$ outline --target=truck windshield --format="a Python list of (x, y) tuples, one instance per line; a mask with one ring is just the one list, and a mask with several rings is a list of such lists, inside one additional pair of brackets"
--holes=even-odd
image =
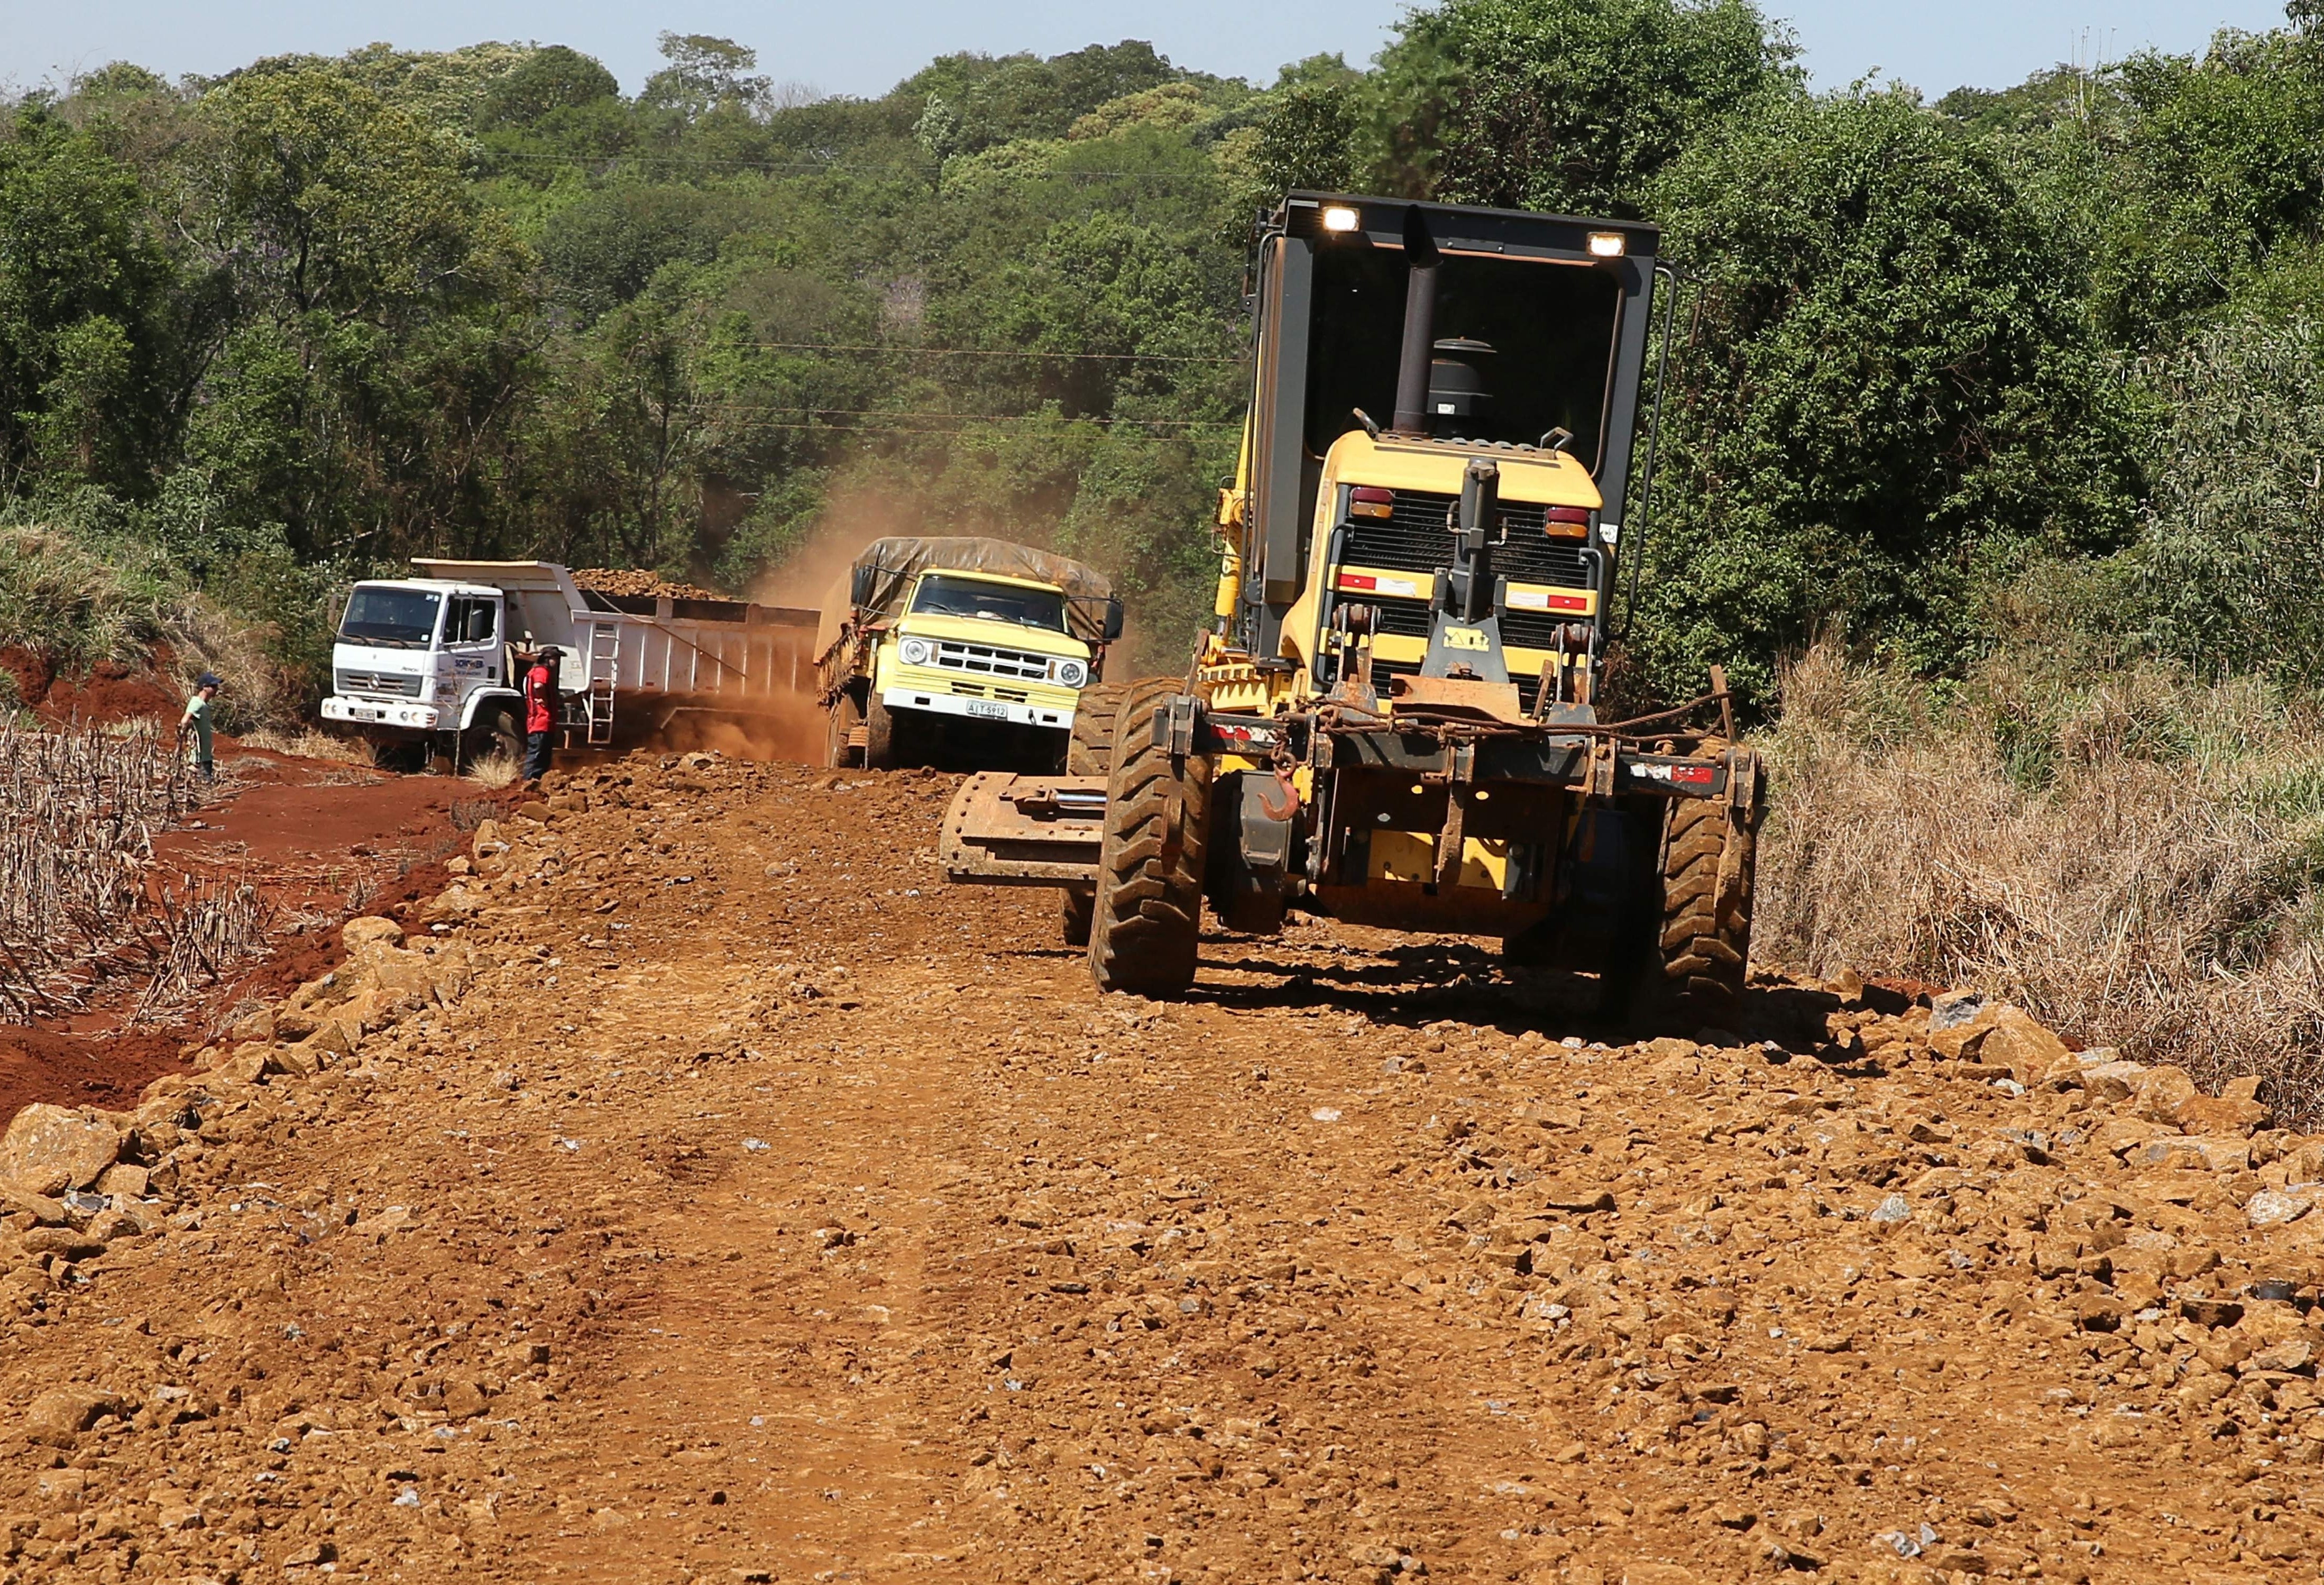
[(1065, 631), (1064, 595), (1056, 591), (994, 584), (964, 577), (929, 576), (921, 579), (911, 606), (912, 613), (986, 619), (1056, 631)]
[(338, 636), (347, 642), (398, 648), (426, 648), (433, 639), (441, 599), (438, 593), (388, 586), (358, 586), (352, 594)]

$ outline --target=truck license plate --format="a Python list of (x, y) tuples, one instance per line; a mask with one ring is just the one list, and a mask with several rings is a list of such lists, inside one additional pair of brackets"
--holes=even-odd
[(966, 705), (967, 714), (973, 717), (1004, 720), (1008, 717), (1006, 705), (996, 702), (982, 700), (969, 700)]

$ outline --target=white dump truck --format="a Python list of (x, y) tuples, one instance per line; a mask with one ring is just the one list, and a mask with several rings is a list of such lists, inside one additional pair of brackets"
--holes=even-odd
[(558, 564), (415, 558), (416, 578), (362, 581), (353, 588), (334, 646), (332, 690), (322, 705), (323, 719), (369, 743), (378, 762), (407, 769), (423, 769), (431, 758), (461, 764), (521, 750), (523, 725), (519, 658), (557, 648), (564, 746), (614, 747), (664, 729), (681, 713), (754, 716), (814, 691), (813, 642), (817, 612), (717, 599), (609, 593), (577, 583), (571, 570)]

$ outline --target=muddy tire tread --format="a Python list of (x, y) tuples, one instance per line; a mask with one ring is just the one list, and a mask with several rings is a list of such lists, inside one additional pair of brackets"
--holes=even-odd
[(1757, 834), (1754, 825), (1732, 825), (1724, 800), (1674, 800), (1667, 816), (1664, 846), (1662, 919), (1658, 937), (1660, 1000), (1671, 1013), (1695, 1025), (1732, 1028), (1739, 1013), (1748, 970), (1755, 876)]
[[(1074, 720), (1066, 749), (1065, 773), (1069, 776), (1110, 776), (1112, 765), (1116, 717), (1126, 685), (1100, 683), (1084, 688), (1076, 698)], [(1065, 945), (1084, 949), (1088, 947), (1096, 893), (1093, 886), (1075, 884), (1060, 890), (1060, 926)]]
[(1203, 759), (1186, 759), (1182, 774), (1140, 729), (1159, 705), (1183, 687), (1178, 678), (1144, 679), (1125, 688), (1117, 714), (1114, 759), (1089, 945), (1091, 972), (1099, 989), (1172, 1000), (1184, 995), (1194, 981), (1198, 954), (1209, 804), (1210, 767)]

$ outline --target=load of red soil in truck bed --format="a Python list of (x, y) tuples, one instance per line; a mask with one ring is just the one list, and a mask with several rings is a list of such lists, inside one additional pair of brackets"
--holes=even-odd
[(571, 575), (576, 585), (612, 596), (640, 597), (724, 601), (734, 597), (696, 585), (665, 581), (654, 573), (640, 570), (591, 568), (573, 570)]

